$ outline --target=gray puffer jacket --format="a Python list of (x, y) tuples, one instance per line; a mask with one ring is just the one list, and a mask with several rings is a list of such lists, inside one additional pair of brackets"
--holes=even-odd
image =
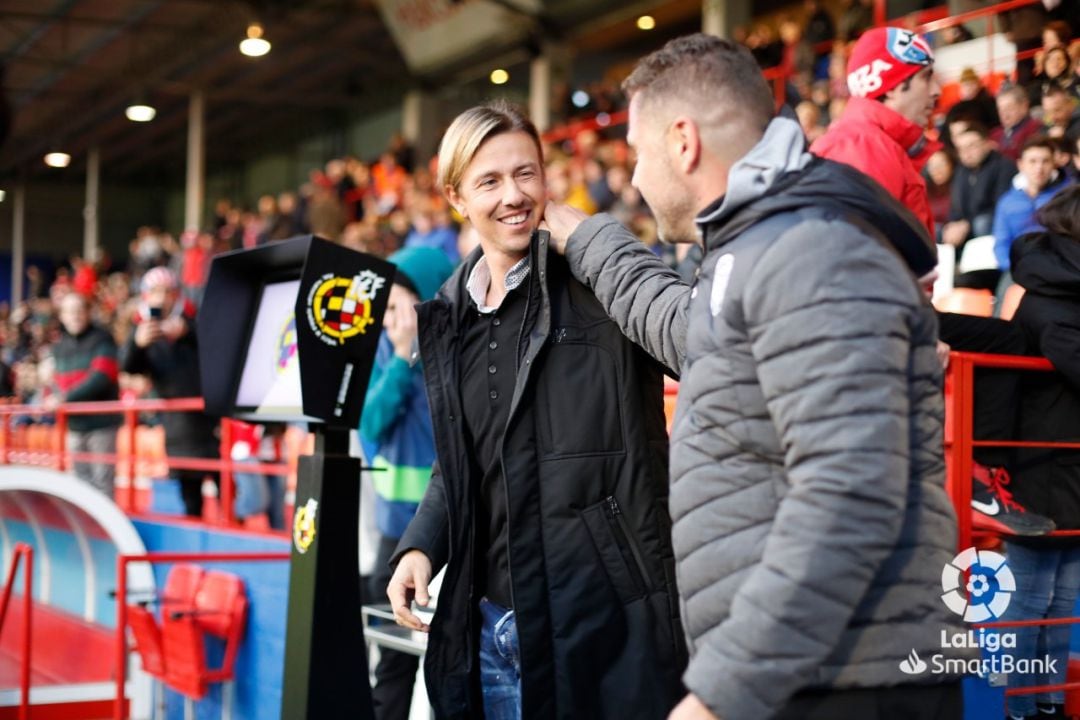
[(940, 573), (956, 552), (955, 516), (943, 487), (941, 367), (935, 356), (937, 323), (909, 268), (926, 271), (919, 223), (865, 176), (807, 154), (797, 124), (775, 118), (762, 141), (731, 171), (728, 194), (698, 217), (706, 251), (697, 282), (691, 290), (610, 216), (599, 215), (584, 222), (568, 241), (567, 254), (572, 270), (589, 287), (628, 336), (682, 377), (671, 443), (671, 514), (683, 618), (692, 657), (683, 681), (723, 720), (760, 720), (771, 717), (797, 692), (808, 689), (874, 687), (953, 680), (948, 675), (905, 675), (898, 666), (913, 650), (927, 662), (940, 651), (941, 630), (958, 631), (959, 623), (941, 601)]

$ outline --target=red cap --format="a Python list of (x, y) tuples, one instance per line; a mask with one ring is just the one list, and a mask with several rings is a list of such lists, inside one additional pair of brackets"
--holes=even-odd
[(848, 85), (851, 95), (857, 97), (876, 98), (892, 89), (923, 68), (934, 64), (934, 55), (929, 43), (921, 36), (901, 28), (889, 27), (869, 29), (859, 39), (852, 50), (848, 64)]

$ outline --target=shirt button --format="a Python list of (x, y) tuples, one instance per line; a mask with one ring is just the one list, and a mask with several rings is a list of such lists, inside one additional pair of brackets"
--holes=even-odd
[(492, 324), (497, 327), (501, 325), (501, 320), (497, 317), (493, 319)]
[(498, 345), (497, 341), (493, 341), (489, 343), (489, 349), (493, 350), (497, 349)]
[(488, 369), (490, 374), (494, 374), (498, 371), (496, 367), (493, 363), (492, 365), (490, 365)]
[(489, 392), (489, 396), (492, 400), (496, 400), (498, 397), (498, 393), (496, 390), (492, 390)]

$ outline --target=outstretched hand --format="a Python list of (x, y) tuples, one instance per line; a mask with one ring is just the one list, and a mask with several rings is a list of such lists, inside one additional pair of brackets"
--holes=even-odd
[(581, 223), (589, 217), (586, 213), (565, 204), (550, 202), (546, 206), (544, 216), (538, 228), (548, 231), (551, 236), (550, 247), (560, 255), (564, 255), (568, 239)]

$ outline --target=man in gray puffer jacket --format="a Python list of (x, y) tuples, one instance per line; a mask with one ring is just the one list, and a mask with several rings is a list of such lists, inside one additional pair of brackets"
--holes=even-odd
[(609, 215), (585, 216), (565, 206), (548, 206), (545, 218), (555, 247), (561, 246), (576, 277), (590, 287), (625, 334), (682, 377), (671, 443), (671, 515), (683, 619), (692, 658), (683, 679), (690, 693), (670, 717), (727, 720), (880, 718), (931, 719), (960, 718), (962, 702), (958, 677), (922, 667), (942, 651), (941, 635), (960, 628), (940, 598), (942, 569), (956, 553), (955, 517), (943, 487), (941, 367), (935, 356), (936, 319), (914, 279), (933, 268), (934, 258), (919, 222), (862, 173), (809, 155), (797, 123), (773, 116), (771, 93), (746, 51), (722, 39), (699, 34), (676, 40), (642, 61), (624, 86), (630, 97), (629, 141), (638, 152), (634, 182), (652, 208), (665, 241), (703, 243), (704, 257), (696, 284), (689, 288)]

